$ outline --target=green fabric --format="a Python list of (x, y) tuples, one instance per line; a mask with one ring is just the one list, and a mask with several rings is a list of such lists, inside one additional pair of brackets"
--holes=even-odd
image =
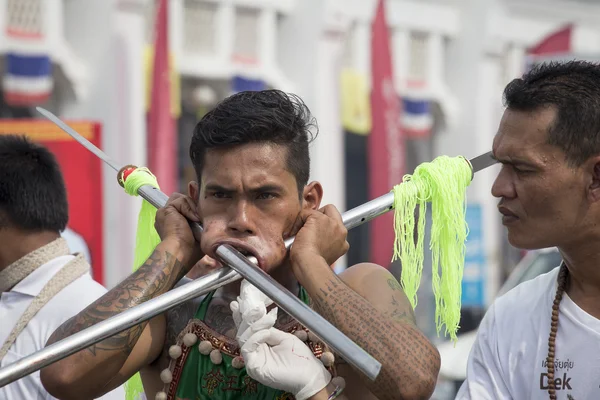
[[(222, 353), (223, 361), (218, 366), (212, 363), (209, 356), (200, 353), (196, 344), (190, 352), (184, 365), (176, 393), (176, 399), (195, 400), (236, 400), (240, 399), (251, 400), (290, 400), (294, 399), (293, 395), (267, 387), (250, 378), (247, 374), (245, 368), (237, 369), (231, 365), (232, 359), (229, 355)], [(195, 319), (204, 320), (207, 309), (214, 292), (210, 292), (202, 301), (195, 315)], [(301, 287), (299, 297), (305, 304), (309, 304), (308, 293)]]

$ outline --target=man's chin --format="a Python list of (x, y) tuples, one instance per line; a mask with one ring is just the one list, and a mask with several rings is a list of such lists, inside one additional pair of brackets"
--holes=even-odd
[(518, 249), (525, 250), (537, 250), (546, 248), (554, 246), (549, 244), (545, 241), (535, 237), (535, 235), (528, 235), (521, 232), (517, 233), (511, 232), (509, 229), (508, 236), (508, 242), (514, 247)]

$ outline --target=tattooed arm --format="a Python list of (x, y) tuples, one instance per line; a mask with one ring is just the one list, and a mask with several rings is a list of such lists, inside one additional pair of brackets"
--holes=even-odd
[(439, 352), (420, 331), (416, 326), (412, 307), (395, 278), (385, 268), (372, 264), (359, 264), (344, 271), (339, 277), (334, 274), (324, 260), (314, 260), (301, 281), (315, 303), (316, 310), (381, 363), (382, 368), (377, 380), (371, 381), (364, 376), (363, 383), (378, 399), (428, 399), (433, 392), (440, 366)]
[[(329, 266), (347, 250), (346, 231), (339, 214), (332, 206), (326, 206), (320, 212), (314, 211), (302, 216), (304, 224), (298, 232), (290, 253), (293, 272), (315, 303), (317, 311), (382, 364), (382, 368), (376, 380), (372, 381), (360, 374), (367, 389), (380, 400), (395, 399), (428, 399), (433, 392), (440, 366), (440, 358), (437, 350), (415, 325), (411, 306), (396, 280), (387, 270), (375, 264), (360, 264), (350, 268), (337, 276)], [(353, 379), (346, 379), (352, 384)], [(367, 397), (357, 396), (362, 399)]]
[[(45, 368), (41, 372), (42, 383), (51, 394), (59, 398), (86, 398), (103, 394), (120, 385), (141, 368), (154, 360), (160, 353), (164, 341), (165, 329), (165, 317), (161, 315), (104, 340)], [(80, 313), (66, 322), (54, 332), (46, 344), (51, 344), (159, 295), (170, 289), (185, 272), (181, 262), (177, 258), (176, 242), (165, 241), (159, 244), (151, 256), (141, 268)]]
[[(193, 236), (186, 220), (181, 214), (193, 218), (185, 208), (187, 198), (174, 195), (167, 205), (157, 213), (157, 229), (163, 239), (146, 262), (139, 269), (110, 291), (59, 327), (48, 340), (47, 345), (54, 343), (168, 291), (185, 275), (200, 257)], [(53, 396), (64, 399), (96, 398), (120, 385), (146, 365), (151, 364), (160, 354), (165, 340), (165, 315), (160, 315), (148, 321), (143, 322), (74, 354), (41, 370), (41, 380), (46, 389)]]

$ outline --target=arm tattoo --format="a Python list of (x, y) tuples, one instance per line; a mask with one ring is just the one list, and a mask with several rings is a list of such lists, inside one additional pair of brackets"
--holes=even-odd
[[(414, 315), (410, 304), (402, 306), (393, 295), (390, 303), (395, 307), (393, 312), (382, 313), (357, 293), (347, 287), (338, 277), (334, 276), (327, 281), (315, 297), (316, 308), (320, 313), (360, 346), (382, 363), (382, 370), (374, 383), (359, 373), (369, 390), (379, 399), (397, 399), (399, 390), (402, 398), (412, 398), (408, 393), (430, 393), (432, 382), (428, 377), (437, 377), (439, 365), (439, 356), (436, 350), (414, 324)], [(391, 279), (387, 282), (393, 289), (401, 290), (396, 281)]]
[[(155, 250), (148, 260), (135, 272), (114, 288), (89, 306), (77, 315), (67, 321), (53, 333), (48, 342), (50, 344), (96, 324), (159, 295), (171, 289), (184, 274), (184, 268), (177, 258), (168, 252)], [(148, 322), (145, 321), (124, 331), (87, 348), (94, 356), (100, 351), (121, 352), (126, 358), (132, 350)]]
[(392, 290), (399, 291), (403, 291), (403, 290), (399, 283), (396, 279), (392, 278), (389, 278), (387, 281), (388, 284)]
[[(395, 308), (390, 314), (389, 312), (389, 317), (396, 321), (416, 325), (416, 319), (414, 311), (410, 305), (402, 309), (400, 305), (393, 295), (391, 303)], [(408, 313), (406, 309), (406, 308), (408, 308)]]

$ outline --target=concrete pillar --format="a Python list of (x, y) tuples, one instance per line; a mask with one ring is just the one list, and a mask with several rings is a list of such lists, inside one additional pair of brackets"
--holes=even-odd
[[(79, 101), (65, 103), (61, 113), (64, 118), (94, 119), (102, 123), (102, 150), (120, 164), (146, 165), (146, 140), (144, 106), (144, 85), (143, 52), (145, 40), (144, 35), (144, 10), (147, 0), (89, 0), (85, 2), (65, 2), (65, 34), (75, 53), (85, 61), (90, 80), (89, 95)], [(106, 165), (103, 170), (103, 198), (98, 200), (104, 203), (104, 253), (105, 285), (110, 288), (132, 272), (137, 220), (141, 199), (128, 196), (116, 182), (116, 173)]]
[[(318, 180), (323, 184), (324, 192), (323, 205), (334, 204), (342, 213), (345, 209), (344, 160), (344, 140), (339, 107), (339, 86), (343, 41), (340, 31), (328, 31), (327, 2), (320, 0), (304, 0), (296, 3), (295, 8), (281, 23), (278, 41), (278, 62), (285, 76), (295, 83), (296, 93), (302, 97), (317, 120), (319, 128), (319, 134), (316, 140), (311, 146), (311, 180)], [(345, 258), (336, 263), (336, 270), (345, 269)]]

